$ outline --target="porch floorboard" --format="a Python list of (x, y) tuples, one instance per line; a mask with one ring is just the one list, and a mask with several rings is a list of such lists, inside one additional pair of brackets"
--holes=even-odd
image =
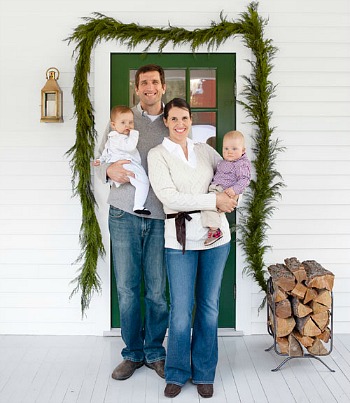
[(131, 378), (125, 381), (116, 381), (111, 378), (111, 372), (121, 360), (120, 352), (123, 347), (123, 343), (120, 337), (70, 336), (34, 336), (4, 335), (0, 336), (0, 403), (158, 403), (192, 403), (206, 401), (213, 403), (252, 403), (281, 402), (314, 403), (350, 402), (350, 334), (334, 334), (333, 350), (330, 355), (321, 359), (336, 372), (331, 372), (321, 363), (314, 359), (307, 358), (293, 359), (288, 362), (277, 372), (271, 372), (285, 359), (272, 351), (264, 351), (273, 343), (270, 335), (259, 335), (236, 337), (219, 337), (219, 362), (214, 387), (214, 395), (212, 399), (201, 399), (194, 385), (189, 382), (184, 386), (182, 392), (174, 399), (167, 399), (163, 394), (165, 383), (155, 372), (145, 367), (138, 369)]

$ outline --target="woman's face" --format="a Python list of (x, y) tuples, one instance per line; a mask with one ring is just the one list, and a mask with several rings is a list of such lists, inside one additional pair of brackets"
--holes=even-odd
[(189, 112), (187, 109), (176, 107), (172, 107), (169, 111), (167, 119), (164, 119), (164, 123), (169, 130), (169, 138), (174, 142), (180, 144), (186, 142), (187, 137), (191, 128), (192, 122)]

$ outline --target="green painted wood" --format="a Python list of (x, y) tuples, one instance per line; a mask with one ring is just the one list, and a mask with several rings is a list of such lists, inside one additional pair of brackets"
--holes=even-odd
[[(235, 54), (227, 53), (214, 54), (202, 53), (163, 53), (159, 54), (113, 53), (111, 57), (111, 74), (110, 81), (111, 85), (110, 100), (111, 107), (118, 104), (130, 105), (129, 76), (131, 70), (137, 70), (139, 66), (150, 63), (160, 64), (164, 69), (180, 69), (185, 71), (186, 81), (186, 98), (189, 103), (190, 92), (189, 79), (191, 69), (216, 69), (216, 96), (217, 102), (215, 107), (209, 108), (193, 107), (191, 112), (215, 112), (217, 133), (216, 149), (221, 153), (223, 135), (228, 131), (236, 128), (236, 103), (234, 87), (236, 74), (235, 67), (236, 63)], [(225, 269), (222, 285), (220, 304), (219, 327), (224, 328), (235, 328), (235, 309), (234, 289), (236, 278), (236, 252), (235, 233), (233, 232), (231, 243), (231, 251)], [(120, 328), (120, 323), (117, 296), (114, 273), (111, 267), (111, 328)], [(231, 226), (235, 224), (236, 214), (227, 214)]]

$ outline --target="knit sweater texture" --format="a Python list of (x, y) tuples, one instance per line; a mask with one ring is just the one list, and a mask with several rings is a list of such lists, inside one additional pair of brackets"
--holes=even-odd
[[(168, 136), (168, 130), (164, 124), (162, 115), (152, 122), (150, 118), (146, 115), (141, 113), (137, 106), (133, 107), (135, 127), (140, 133), (137, 148), (141, 157), (141, 163), (148, 174), (147, 156), (150, 149), (160, 144), (163, 140), (165, 136)], [(125, 183), (118, 187), (112, 186), (107, 201), (112, 206), (134, 215), (138, 215), (133, 211), (135, 187), (129, 183)], [(152, 219), (164, 219), (165, 217), (162, 205), (150, 187), (149, 193), (144, 207), (151, 211), (151, 215), (146, 217)], [(111, 164), (101, 164), (96, 170), (98, 175), (103, 183), (107, 183), (108, 179), (106, 173), (107, 168)], [(99, 150), (99, 154), (102, 154), (108, 135), (107, 130), (102, 139)]]
[[(194, 145), (194, 151), (196, 155), (196, 166), (192, 167), (177, 156), (172, 154), (162, 145), (160, 145), (151, 150), (148, 155), (148, 172), (150, 181), (153, 189), (159, 199), (163, 204), (165, 214), (168, 214), (185, 211), (204, 210), (209, 210), (216, 211), (216, 194), (208, 194), (208, 187), (212, 179), (214, 172), (216, 166), (221, 157), (213, 148), (206, 144), (198, 143)], [(214, 244), (209, 246), (204, 246), (204, 241), (207, 237), (208, 229), (202, 225), (200, 213), (193, 213), (191, 221), (186, 221), (186, 250), (200, 250), (223, 245), (231, 240), (228, 222), (224, 213), (221, 213), (221, 223), (220, 227), (224, 236)], [(177, 241), (176, 236), (175, 219), (165, 219), (165, 246), (174, 249), (182, 249), (181, 245)]]

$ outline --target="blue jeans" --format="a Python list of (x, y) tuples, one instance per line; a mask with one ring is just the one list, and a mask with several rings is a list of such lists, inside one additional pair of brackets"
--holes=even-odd
[[(110, 206), (109, 217), (109, 227), (113, 259), (113, 266), (116, 278), (120, 317), (121, 335), (126, 346), (122, 351), (123, 358), (136, 362), (145, 360), (149, 363), (165, 359), (165, 351), (163, 343), (168, 323), (168, 310), (165, 292), (166, 286), (166, 275), (164, 261), (164, 221), (162, 220), (139, 217)], [(142, 278), (144, 282), (144, 293), (145, 311), (144, 320), (142, 319), (140, 295)]]
[[(219, 307), (219, 298), (223, 273), (230, 248), (230, 243), (221, 246), (205, 250), (187, 250), (183, 255), (181, 250), (165, 249), (165, 255), (169, 284), (171, 305), (170, 310), (169, 332), (165, 370), (166, 382), (183, 386), (190, 377), (194, 384), (213, 384), (218, 358), (218, 349), (217, 334)], [(196, 307), (191, 343), (191, 325), (194, 302), (196, 302)]]

